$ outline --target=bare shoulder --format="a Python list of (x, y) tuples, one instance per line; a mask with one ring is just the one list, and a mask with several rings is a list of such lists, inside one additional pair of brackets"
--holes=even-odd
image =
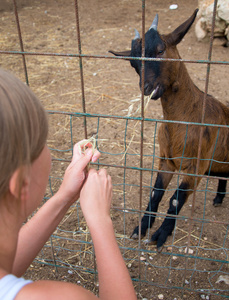
[(93, 300), (98, 299), (94, 294), (80, 286), (71, 283), (54, 281), (41, 281), (43, 280), (31, 283), (23, 287), (14, 300), (22, 300), (26, 299), (35, 300), (54, 300), (65, 299), (72, 300), (70, 299), (78, 300), (76, 299), (85, 300)]

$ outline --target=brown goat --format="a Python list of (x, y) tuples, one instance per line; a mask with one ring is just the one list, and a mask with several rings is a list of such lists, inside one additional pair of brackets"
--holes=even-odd
[[(163, 110), (163, 115), (165, 120), (182, 121), (196, 123), (201, 123), (204, 94), (192, 81), (183, 62), (181, 61), (155, 61), (145, 60), (144, 89), (144, 95), (151, 95), (151, 99), (156, 100), (160, 97)], [(168, 185), (172, 177), (171, 171), (180, 170), (188, 174), (196, 174), (199, 141), (200, 137), (200, 126), (190, 124), (186, 125), (178, 123), (173, 123), (170, 122), (161, 124), (158, 135), (160, 150), (159, 170), (164, 170), (158, 173), (149, 204), (143, 217), (141, 223), (141, 235), (145, 236), (147, 229), (150, 228), (155, 220), (155, 214), (147, 214), (147, 212), (157, 212), (159, 204)], [(229, 177), (229, 136), (227, 128), (220, 128), (216, 126), (205, 126), (203, 130), (203, 136), (202, 140), (198, 174), (216, 175), (220, 177)], [(160, 35), (157, 30), (158, 16), (156, 16), (150, 28), (145, 35), (145, 57), (150, 58), (164, 58), (181, 59), (176, 46), (181, 41), (190, 28), (195, 19), (198, 10), (195, 10), (192, 16), (171, 33), (167, 35)], [(198, 184), (202, 178), (188, 175), (184, 175), (180, 185), (171, 198), (168, 213), (177, 216), (188, 197), (193, 191), (196, 179)], [(207, 95), (206, 102), (206, 107), (204, 119), (205, 124), (212, 124), (229, 125), (229, 109), (224, 105), (210, 95)], [(131, 66), (135, 68), (140, 77), (140, 87), (141, 85), (142, 61), (138, 59), (131, 59), (131, 57), (141, 57), (142, 47), (142, 41), (138, 32), (136, 30), (136, 36), (132, 42), (132, 46), (130, 51), (118, 52), (110, 51), (113, 55), (120, 56), (130, 57)], [(168, 217), (167, 215), (160, 228), (151, 236), (151, 241), (157, 244), (158, 251), (160, 251), (168, 236), (171, 235), (175, 225), (175, 217)], [(217, 206), (221, 204), (225, 195), (227, 180), (219, 179), (217, 194), (213, 201), (213, 205)], [(133, 238), (137, 238), (139, 234), (139, 227), (137, 226), (132, 235)]]

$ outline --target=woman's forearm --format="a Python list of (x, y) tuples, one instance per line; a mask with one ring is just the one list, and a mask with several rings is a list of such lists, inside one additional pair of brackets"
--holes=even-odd
[(70, 205), (66, 205), (60, 195), (57, 193), (44, 204), (38, 211), (20, 230), (16, 254), (13, 267), (12, 273), (18, 276), (22, 276), (35, 258), (51, 235), (58, 225), (66, 213)]
[(137, 299), (136, 296), (129, 273), (127, 269), (121, 254), (116, 240), (113, 228), (112, 222), (109, 218), (108, 220), (98, 220), (98, 222), (92, 226), (89, 227), (92, 237), (95, 250), (97, 264), (99, 277), (99, 299), (110, 300), (133, 300)]

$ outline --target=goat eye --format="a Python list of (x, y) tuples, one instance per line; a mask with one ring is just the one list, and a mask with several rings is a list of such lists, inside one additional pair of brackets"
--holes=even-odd
[(163, 50), (158, 50), (158, 55), (162, 55), (165, 51), (165, 49), (161, 49)]

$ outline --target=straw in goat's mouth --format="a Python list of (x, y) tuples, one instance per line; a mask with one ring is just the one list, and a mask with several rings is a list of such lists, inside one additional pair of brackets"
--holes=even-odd
[(150, 99), (155, 96), (155, 95), (157, 92), (159, 88), (159, 85), (157, 85), (155, 89), (154, 89), (150, 95)]

